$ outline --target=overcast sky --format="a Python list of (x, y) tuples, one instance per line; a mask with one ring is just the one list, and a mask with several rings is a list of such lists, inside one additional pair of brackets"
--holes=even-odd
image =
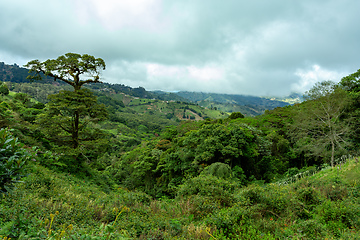
[(85, 53), (104, 59), (107, 66), (101, 77), (106, 82), (123, 84), (133, 87), (143, 86), (148, 90), (176, 91), (180, 90), (253, 95), (286, 95), (294, 91), (301, 92), (308, 90), (316, 81), (329, 80), (337, 81), (360, 68), (360, 24), (359, 16), (360, 0), (221, 0), (18, 0), (0, 0), (0, 61), (10, 64), (16, 63), (22, 65), (33, 59), (45, 60), (55, 58), (68, 52)]

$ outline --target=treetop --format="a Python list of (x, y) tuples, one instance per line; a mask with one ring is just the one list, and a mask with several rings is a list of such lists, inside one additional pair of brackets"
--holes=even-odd
[[(75, 91), (79, 90), (81, 86), (87, 83), (101, 83), (99, 76), (102, 70), (105, 70), (106, 66), (104, 60), (87, 54), (67, 53), (64, 55), (60, 56), (56, 59), (49, 59), (41, 63), (39, 60), (33, 60), (27, 63), (25, 67), (29, 68), (29, 73), (34, 74), (28, 76), (27, 79), (36, 80), (42, 80), (41, 73), (47, 76), (54, 78), (54, 81), (59, 80), (63, 81), (74, 87)], [(84, 75), (88, 78), (85, 80), (80, 80), (80, 75)]]

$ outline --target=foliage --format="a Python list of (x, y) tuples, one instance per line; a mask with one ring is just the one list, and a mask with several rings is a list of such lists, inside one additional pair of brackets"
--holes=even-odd
[(9, 90), (6, 84), (0, 82), (0, 95), (8, 95), (9, 94)]
[(12, 117), (12, 116), (9, 104), (5, 101), (1, 101), (0, 106), (0, 128), (2, 128), (8, 126)]
[(229, 118), (231, 119), (244, 118), (244, 115), (240, 112), (234, 112), (230, 114)]
[(341, 79), (341, 84), (345, 89), (345, 90), (350, 92), (353, 93), (359, 93), (360, 91), (360, 68), (358, 71), (347, 76)]
[[(41, 73), (54, 79), (53, 81), (60, 80), (72, 86), (76, 92), (78, 90), (85, 84), (90, 83), (99, 83), (99, 75), (101, 70), (105, 70), (105, 62), (100, 58), (96, 58), (90, 55), (86, 54), (81, 55), (74, 53), (66, 53), (66, 55), (60, 56), (56, 59), (49, 59), (41, 63), (39, 60), (33, 60), (27, 63), (24, 67), (30, 68), (29, 72), (35, 75), (30, 75), (26, 78), (33, 80), (41, 80), (42, 78)], [(84, 74), (90, 79), (84, 80), (80, 80), (80, 75), (82, 75)]]
[[(132, 89), (117, 85), (92, 83), (86, 86), (96, 92), (83, 88), (70, 92), (63, 91), (51, 96), (46, 106), (29, 97), (45, 93), (27, 85), (22, 87), (7, 83), (10, 89), (18, 89), (19, 93), (0, 96), (0, 119), (3, 126), (12, 125), (15, 137), (36, 151), (36, 162), (27, 165), (29, 174), (19, 182), (11, 182), (14, 187), (11, 193), (0, 198), (0, 236), (21, 239), (259, 239), (359, 239), (360, 212), (359, 199), (360, 193), (359, 182), (360, 170), (357, 158), (346, 162), (335, 158), (341, 154), (341, 148), (335, 148), (334, 167), (325, 166), (331, 154), (331, 145), (324, 145), (325, 152), (314, 151), (313, 144), (322, 141), (318, 132), (322, 131), (326, 133), (343, 128), (337, 135), (348, 141), (343, 148), (355, 151), (358, 143), (356, 130), (352, 136), (345, 134), (348, 128), (357, 129), (357, 98), (356, 88), (339, 87), (329, 82), (316, 84), (308, 94), (309, 98), (303, 103), (266, 111), (262, 116), (242, 118), (237, 112), (229, 116), (214, 109), (218, 107), (215, 103), (209, 110), (192, 103), (166, 102), (155, 99), (144, 88)], [(325, 109), (329, 114), (340, 108), (341, 114), (332, 118), (331, 123), (337, 126), (330, 130), (323, 126), (311, 123), (311, 113), (313, 120), (321, 120), (319, 113)], [(79, 141), (76, 149), (71, 133), (72, 118), (76, 118), (75, 112), (79, 113)], [(53, 88), (43, 85), (56, 93), (63, 85)], [(104, 121), (106, 114), (105, 107), (110, 112), (110, 118)], [(133, 98), (129, 93), (137, 95), (148, 99)], [(92, 80), (96, 79), (96, 73), (88, 77)], [(306, 129), (305, 139), (302, 134), (301, 128)], [(25, 90), (32, 95), (23, 94), (21, 90)], [(125, 89), (129, 95), (119, 93)], [(334, 103), (328, 107), (326, 101)], [(196, 121), (186, 121), (190, 118)]]
[(213, 201), (218, 203), (222, 206), (229, 206), (235, 200), (232, 194), (234, 190), (236, 185), (224, 179), (211, 175), (200, 175), (200, 176), (186, 180), (184, 184), (179, 186), (179, 188), (177, 192), (178, 196), (185, 197), (194, 195), (208, 197)]
[[(179, 189), (177, 199), (153, 199), (140, 191), (130, 191), (117, 185), (113, 186), (111, 191), (103, 192), (104, 188), (96, 184), (96, 178), (104, 178), (104, 176), (78, 177), (65, 173), (55, 172), (36, 164), (31, 167), (31, 174), (21, 183), (17, 183), (17, 187), (12, 194), (0, 200), (1, 210), (0, 215), (1, 235), (13, 238), (26, 239), (36, 238), (45, 239), (57, 239), (61, 237), (68, 239), (149, 239), (153, 238), (172, 239), (251, 239), (280, 239), (287, 238), (322, 239), (329, 238), (356, 239), (359, 235), (357, 229), (360, 224), (359, 186), (355, 183), (359, 181), (359, 164), (353, 160), (343, 165), (341, 170), (330, 168), (321, 171), (317, 174), (292, 184), (280, 186), (276, 184), (256, 185), (240, 188), (235, 184), (215, 176), (204, 174), (186, 181)], [(330, 197), (336, 193), (343, 197), (336, 198)], [(340, 192), (335, 189), (343, 189), (347, 191)]]
[[(87, 126), (89, 122), (94, 122), (105, 119), (107, 113), (104, 106), (96, 103), (96, 97), (88, 90), (80, 90), (84, 84), (95, 83), (99, 82), (99, 75), (101, 70), (105, 70), (105, 62), (100, 58), (96, 58), (87, 54), (82, 55), (73, 53), (66, 54), (55, 59), (49, 59), (43, 62), (36, 60), (28, 62), (25, 66), (30, 68), (29, 72), (35, 75), (28, 75), (28, 79), (37, 80), (43, 79), (41, 74), (54, 78), (54, 81), (60, 80), (70, 85), (74, 88), (74, 92), (68, 91), (61, 91), (60, 93), (49, 96), (51, 102), (48, 105), (47, 111), (40, 116), (39, 124), (47, 130), (48, 136), (55, 136), (58, 142), (69, 142), (67, 134), (71, 136), (71, 144), (74, 149), (79, 148), (80, 134)], [(79, 79), (82, 74), (89, 78), (85, 80)], [(54, 129), (54, 123), (58, 129)]]
[(352, 102), (346, 112), (347, 117), (350, 117), (352, 121), (351, 127), (351, 131), (352, 133), (351, 138), (353, 145), (349, 150), (356, 151), (359, 149), (360, 143), (360, 109), (359, 111), (360, 103), (360, 70), (358, 70), (358, 71), (342, 78), (340, 85), (344, 90), (348, 92), (351, 98)]
[(232, 176), (232, 172), (230, 166), (227, 164), (219, 162), (216, 162), (205, 168), (202, 173), (207, 174), (208, 174), (221, 178), (226, 179), (230, 179)]
[(6, 193), (10, 192), (13, 187), (14, 183), (18, 182), (18, 180), (25, 176), (25, 168), (26, 164), (32, 157), (29, 151), (24, 148), (24, 145), (19, 142), (17, 138), (13, 137), (10, 130), (2, 128), (0, 131), (0, 193)]
[(107, 114), (104, 105), (97, 104), (96, 99), (93, 93), (86, 89), (75, 91), (61, 91), (60, 93), (49, 96), (50, 101), (47, 106), (43, 114), (38, 117), (37, 122), (42, 130), (46, 133), (47, 137), (59, 145), (70, 145), (75, 149), (78, 147), (81, 141), (93, 140), (95, 138), (88, 134), (87, 130), (90, 123), (95, 123), (106, 118)]
[(349, 119), (345, 120), (342, 118), (350, 102), (347, 92), (340, 88), (334, 83), (329, 81), (325, 81), (316, 84), (307, 94), (307, 98), (310, 100), (303, 106), (307, 108), (298, 112), (296, 122), (294, 125), (294, 130), (295, 139), (303, 142), (303, 147), (305, 147), (316, 156), (320, 156), (325, 157), (329, 156), (331, 165), (334, 166), (335, 154), (337, 149), (337, 154), (342, 155), (346, 150), (346, 145), (348, 145), (346, 138), (350, 132), (349, 123)]
[(154, 139), (136, 148), (132, 151), (125, 154), (117, 161), (108, 170), (112, 172), (119, 184), (123, 184), (130, 189), (140, 188), (153, 196), (169, 195), (174, 196), (176, 191), (176, 186), (184, 182), (186, 178), (196, 177), (202, 172), (228, 179), (232, 178), (232, 168), (236, 169), (234, 177), (244, 184), (246, 179), (254, 175), (261, 180), (261, 176), (267, 176), (266, 180), (270, 180), (270, 174), (265, 174), (272, 170), (272, 162), (267, 159), (269, 152), (269, 145), (267, 141), (261, 137), (261, 133), (255, 129), (241, 123), (227, 123), (223, 124), (215, 123), (189, 123), (182, 124), (176, 129), (170, 128), (164, 133), (160, 139)]

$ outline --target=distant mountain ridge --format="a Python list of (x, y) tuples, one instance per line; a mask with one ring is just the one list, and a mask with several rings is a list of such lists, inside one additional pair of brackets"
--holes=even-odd
[(195, 92), (181, 91), (176, 93), (178, 95), (192, 102), (199, 104), (200, 106), (207, 107), (215, 108), (222, 111), (229, 112), (234, 112), (239, 111), (248, 116), (253, 116), (262, 114), (265, 110), (269, 110), (273, 109), (277, 107), (283, 107), (291, 104), (286, 102), (277, 100), (254, 96), (243, 95), (229, 94), (206, 93), (200, 92)]
[(195, 92), (181, 91), (176, 93), (178, 95), (184, 98), (194, 102), (203, 101), (211, 101), (221, 103), (225, 103), (236, 104), (245, 106), (246, 105), (264, 106), (275, 107), (280, 107), (284, 106), (289, 105), (289, 104), (282, 101), (266, 99), (261, 97), (245, 95), (227, 94), (207, 93), (199, 92)]
[[(142, 87), (133, 88), (122, 84), (100, 83), (95, 84), (90, 84), (87, 86), (91, 89), (104, 92), (120, 93), (124, 93), (134, 97), (150, 99), (156, 99), (168, 101), (191, 102), (203, 107), (211, 109), (216, 109), (225, 112), (242, 112), (244, 115), (251, 116), (261, 115), (266, 110), (270, 110), (279, 107), (283, 107), (298, 101), (298, 95), (295, 96), (296, 100), (294, 100), (294, 96), (284, 99), (273, 97), (269, 98), (253, 96), (240, 95), (196, 92), (184, 91), (176, 92), (154, 91), (148, 91)], [(31, 81), (25, 78), (28, 76), (28, 69), (21, 67), (16, 64), (10, 65), (0, 62), (0, 81), (19, 83), (28, 83)], [(53, 79), (44, 76), (44, 81), (38, 81), (38, 83), (54, 83)], [(60, 85), (64, 84), (59, 80), (56, 84)]]

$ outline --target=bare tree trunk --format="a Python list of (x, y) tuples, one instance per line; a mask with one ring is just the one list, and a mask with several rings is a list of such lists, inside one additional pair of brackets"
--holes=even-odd
[(79, 134), (79, 112), (77, 111), (75, 112), (74, 125), (74, 131), (72, 135), (73, 144), (73, 148), (76, 149), (78, 147), (79, 143), (78, 144)]
[(331, 167), (334, 167), (334, 161), (335, 147), (334, 139), (331, 139), (332, 150), (331, 155)]

